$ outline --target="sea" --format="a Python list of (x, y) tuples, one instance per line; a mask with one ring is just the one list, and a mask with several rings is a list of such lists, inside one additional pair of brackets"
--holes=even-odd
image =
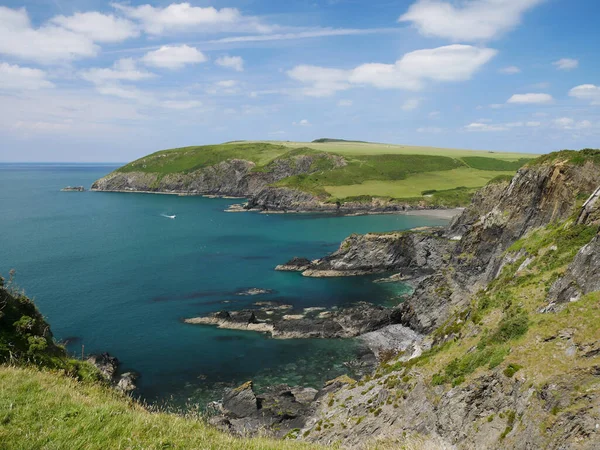
[[(343, 239), (353, 233), (380, 232), (446, 224), (444, 219), (423, 216), (379, 215), (344, 217), (322, 214), (294, 214), (226, 213), (227, 206), (243, 200), (148, 194), (85, 192), (61, 192), (61, 187), (82, 185), (88, 188), (94, 181), (117, 168), (120, 164), (0, 164), (0, 273), (6, 278), (11, 268), (15, 270), (15, 283), (30, 296), (50, 323), (56, 340), (64, 342), (74, 357), (107, 351), (120, 359), (122, 371), (134, 370), (140, 374), (137, 395), (148, 403), (167, 407), (198, 406), (220, 398), (225, 390), (252, 379), (258, 388), (279, 383), (318, 387), (325, 381), (350, 371), (346, 363), (356, 357), (358, 342), (353, 339), (305, 339), (279, 340), (254, 332), (225, 330), (207, 326), (184, 324), (183, 319), (207, 314), (214, 311), (247, 308), (260, 301), (282, 302), (298, 308), (344, 306), (361, 300), (389, 306), (397, 305), (411, 288), (401, 283), (373, 283), (373, 277), (307, 278), (297, 273), (275, 272), (274, 267), (298, 255), (314, 259), (335, 251)], [(251, 288), (268, 289), (272, 293), (255, 296), (241, 296), (236, 293)]]

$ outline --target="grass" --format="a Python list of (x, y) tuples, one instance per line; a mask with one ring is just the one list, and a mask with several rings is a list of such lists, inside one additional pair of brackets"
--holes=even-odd
[[(325, 185), (324, 189), (335, 198), (343, 198), (361, 195), (396, 198), (400, 199), (407, 198), (421, 197), (424, 191), (433, 190), (440, 191), (454, 189), (458, 187), (476, 188), (484, 185), (498, 176), (499, 172), (474, 169), (466, 166), (449, 170), (425, 172), (409, 176), (404, 180), (366, 181), (359, 185), (354, 184), (342, 186)], [(508, 176), (514, 175), (514, 171), (501, 174)]]
[(286, 141), (261, 141), (293, 148), (298, 147), (308, 147), (317, 150), (350, 156), (359, 155), (379, 155), (383, 154), (404, 155), (417, 155), (440, 156), (455, 158), (459, 158), (476, 156), (485, 157), (502, 160), (514, 161), (524, 158), (534, 158), (540, 155), (509, 152), (499, 152), (480, 150), (472, 150), (418, 146), (375, 143), (368, 143), (352, 141), (342, 142), (310, 143)]
[(199, 415), (189, 413), (186, 417), (160, 412), (150, 412), (134, 401), (110, 388), (94, 383), (84, 383), (59, 374), (35, 369), (0, 366), (0, 447), (7, 450), (62, 449), (191, 449), (255, 450), (280, 449), (284, 450), (318, 448), (313, 444), (309, 445), (294, 442), (264, 439), (239, 439), (208, 426)]
[(234, 143), (230, 144), (188, 147), (161, 151), (152, 154), (121, 167), (118, 172), (149, 172), (162, 174), (181, 173), (189, 173), (204, 167), (210, 166), (229, 159), (242, 159), (254, 162), (258, 165), (265, 165), (274, 159), (287, 153), (289, 149), (285, 146), (260, 143)]

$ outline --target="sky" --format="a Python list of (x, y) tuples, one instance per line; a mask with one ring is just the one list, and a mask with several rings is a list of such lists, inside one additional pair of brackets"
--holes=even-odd
[(600, 26), (600, 2), (594, 0), (267, 0), (158, 1), (38, 0), (29, 2), (0, 0), (0, 162), (64, 161), (79, 162), (125, 162), (161, 149), (239, 140), (278, 140), (305, 141), (328, 137), (411, 145), (541, 153), (567, 148), (600, 147)]

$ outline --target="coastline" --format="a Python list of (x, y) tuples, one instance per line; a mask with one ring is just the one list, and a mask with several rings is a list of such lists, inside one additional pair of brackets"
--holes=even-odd
[[(256, 208), (245, 208), (243, 204), (232, 204), (223, 212), (232, 213), (236, 213), (251, 212), (263, 214), (321, 214), (345, 216), (384, 215), (400, 215), (423, 216), (431, 217), (450, 220), (463, 212), (466, 207), (450, 208), (426, 207), (414, 207), (406, 205), (404, 210), (383, 210), (379, 211), (374, 208), (361, 210), (344, 212), (336, 209), (320, 209), (322, 208), (293, 210), (288, 209), (282, 210), (264, 210)], [(245, 199), (248, 197), (240, 197), (234, 196), (203, 193), (174, 192), (156, 191), (128, 190), (104, 190), (91, 188), (90, 192), (121, 193), (148, 194), (186, 196), (191, 196), (217, 199), (215, 198), (238, 200)]]

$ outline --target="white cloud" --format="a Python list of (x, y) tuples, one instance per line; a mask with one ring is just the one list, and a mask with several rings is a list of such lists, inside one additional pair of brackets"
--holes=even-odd
[(437, 118), (441, 115), (440, 111), (433, 111), (428, 114), (429, 118), (433, 118), (431, 119)]
[(147, 33), (156, 35), (169, 32), (186, 31), (204, 32), (209, 31), (244, 31), (268, 32), (272, 28), (263, 24), (256, 18), (243, 16), (238, 9), (232, 8), (196, 7), (186, 3), (174, 3), (164, 8), (154, 7), (149, 4), (133, 7), (117, 4), (112, 4), (115, 8), (132, 19), (139, 21)]
[(507, 130), (507, 127), (500, 125), (494, 125), (485, 123), (475, 122), (464, 127), (466, 131), (475, 132), (492, 132), (503, 131)]
[(129, 100), (134, 100), (142, 104), (149, 104), (154, 102), (153, 96), (136, 88), (129, 86), (124, 86), (117, 84), (102, 84), (96, 86), (97, 92), (103, 95), (111, 96)]
[(194, 47), (186, 46), (188, 45), (170, 46), (161, 46), (158, 50), (149, 52), (140, 59), (148, 65), (156, 67), (171, 69), (175, 70), (183, 67), (187, 64), (193, 64), (205, 62), (207, 59), (205, 55)]
[(68, 131), (70, 136), (82, 135), (88, 138), (93, 134), (106, 137), (107, 133), (127, 130), (131, 133), (131, 127), (145, 122), (148, 118), (139, 113), (135, 104), (115, 98), (101, 96), (93, 91), (72, 90), (66, 89), (46, 89), (34, 91), (23, 91), (19, 96), (11, 95), (0, 96), (0, 129), (5, 129), (12, 133), (25, 137), (37, 135), (60, 133)]
[(600, 105), (600, 87), (592, 84), (586, 84), (584, 85), (580, 85), (573, 88), (569, 91), (569, 96), (584, 100), (590, 101), (592, 105)]
[(277, 130), (279, 131), (273, 131), (268, 133), (268, 135), (273, 136), (281, 135), (286, 134), (286, 132), (282, 130)]
[(238, 56), (231, 56), (225, 55), (218, 58), (215, 62), (218, 66), (224, 67), (226, 68), (230, 68), (241, 73), (244, 69), (244, 62), (242, 58)]
[(338, 101), (338, 106), (345, 107), (351, 107), (353, 104), (353, 100), (343, 99)]
[(553, 61), (553, 65), (559, 70), (572, 70), (578, 67), (579, 63), (578, 59), (564, 58), (554, 62)]
[(504, 107), (506, 105), (502, 104), (491, 104), (488, 106), (492, 109), (500, 109)]
[(351, 87), (348, 81), (349, 74), (346, 70), (326, 68), (316, 66), (300, 65), (287, 72), (288, 76), (293, 79), (312, 86), (304, 89), (305, 95), (319, 97), (331, 95), (337, 91), (345, 90)]
[(15, 9), (0, 6), (0, 53), (25, 60), (35, 61), (41, 63), (55, 63), (79, 58), (95, 56), (100, 49), (90, 38), (54, 25), (45, 25), (36, 29), (31, 26), (28, 14), (25, 8)]
[(444, 130), (443, 128), (435, 127), (421, 127), (416, 130), (419, 134), (420, 133), (437, 134), (443, 132)]
[(298, 122), (293, 122), (292, 125), (297, 126), (311, 126), (311, 124), (307, 119), (303, 119)]
[(415, 91), (422, 89), (427, 81), (437, 81), (441, 82), (464, 81), (470, 79), (477, 70), (495, 56), (496, 50), (465, 45), (451, 45), (437, 48), (418, 50), (406, 54), (394, 64), (384, 64), (372, 63), (359, 66), (351, 70), (345, 70), (303, 65), (298, 66), (287, 72), (291, 78), (308, 85), (303, 91), (305, 95), (318, 97), (331, 95), (337, 91), (342, 91), (355, 86), (372, 86), (383, 89), (402, 89)]
[(81, 72), (81, 77), (86, 80), (96, 84), (99, 84), (121, 80), (128, 81), (136, 81), (153, 77), (155, 75), (142, 69), (137, 68), (136, 63), (132, 58), (124, 58), (115, 62), (112, 68), (92, 68)]
[(580, 130), (587, 129), (592, 127), (592, 123), (588, 120), (577, 121), (571, 118), (563, 117), (564, 118), (555, 119), (554, 124), (559, 128), (566, 130)]
[(342, 28), (338, 29), (326, 28), (313, 30), (284, 33), (275, 33), (244, 36), (237, 36), (221, 38), (209, 41), (209, 43), (217, 44), (232, 43), (260, 42), (269, 41), (292, 40), (338, 36), (349, 36), (387, 33), (391, 31), (396, 31), (395, 29), (383, 28), (359, 29), (350, 29)]
[(521, 72), (521, 70), (519, 67), (515, 66), (510, 66), (500, 69), (500, 73), (511, 75), (517, 74)]
[(416, 109), (419, 107), (421, 100), (417, 98), (412, 98), (414, 99), (409, 99), (402, 104), (401, 108), (402, 110), (407, 111), (411, 111)]
[(238, 93), (240, 90), (238, 86), (239, 82), (236, 80), (223, 80), (215, 83), (210, 87), (206, 89), (206, 93), (214, 95), (230, 95)]
[(53, 83), (52, 83), (46, 79), (46, 72), (41, 70), (23, 67), (6, 63), (0, 63), (0, 90), (34, 90), (54, 87)]
[(399, 22), (411, 22), (423, 35), (440, 37), (458, 41), (475, 41), (493, 39), (501, 34), (514, 28), (520, 23), (521, 17), (525, 12), (544, 1), (545, 0), (474, 0), (458, 2), (453, 2), (438, 0), (419, 0), (410, 7), (407, 12), (399, 18)]
[(537, 121), (529, 121), (524, 124), (528, 127), (537, 127), (541, 126), (541, 122)]
[(514, 104), (545, 104), (550, 103), (554, 100), (551, 95), (544, 93), (528, 93), (526, 94), (516, 94), (512, 96), (508, 99), (507, 103)]
[(200, 101), (185, 101), (169, 100), (161, 102), (161, 106), (170, 109), (181, 110), (185, 110), (195, 108), (203, 105)]
[(129, 20), (109, 15), (102, 14), (98, 12), (88, 12), (84, 13), (77, 13), (67, 17), (63, 15), (57, 16), (50, 20), (52, 23), (84, 36), (96, 42), (120, 42), (129, 38), (139, 36), (139, 31), (135, 25)]

